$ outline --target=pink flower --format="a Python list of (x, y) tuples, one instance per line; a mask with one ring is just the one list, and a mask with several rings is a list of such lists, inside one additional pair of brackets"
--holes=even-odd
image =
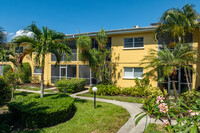
[(191, 112), (190, 115), (193, 116), (198, 116), (200, 114), (197, 112)]
[(162, 103), (158, 106), (160, 110), (160, 112), (164, 113), (167, 113), (168, 109), (168, 108), (167, 104), (163, 103)]
[(192, 110), (188, 110), (189, 113), (192, 113)]
[(165, 125), (169, 125), (169, 121), (168, 120), (164, 120), (163, 122)]
[(156, 99), (156, 103), (159, 104), (161, 101), (161, 103), (164, 102), (165, 98), (160, 96), (159, 95)]

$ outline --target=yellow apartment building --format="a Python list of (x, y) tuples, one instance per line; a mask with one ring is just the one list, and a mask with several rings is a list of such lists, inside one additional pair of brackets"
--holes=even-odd
[[(142, 62), (141, 60), (147, 55), (150, 49), (154, 49), (158, 50), (162, 48), (161, 42), (154, 40), (153, 35), (156, 28), (156, 25), (153, 24), (148, 27), (142, 27), (136, 26), (132, 28), (128, 29), (123, 29), (106, 31), (108, 37), (107, 48), (111, 49), (112, 55), (111, 62), (116, 64), (116, 71), (113, 79), (116, 83), (116, 85), (123, 87), (127, 87), (136, 85), (134, 79), (138, 78), (143, 79), (142, 74), (148, 70), (142, 69), (145, 67), (140, 65)], [(78, 50), (76, 46), (76, 41), (77, 37), (83, 34), (86, 34), (92, 38), (92, 48), (98, 47), (97, 41), (94, 39), (98, 32), (91, 32), (87, 33), (67, 35), (67, 38), (69, 38), (69, 46), (72, 50), (74, 57), (73, 55), (72, 61), (68, 62), (64, 61), (66, 56), (63, 56), (62, 60), (59, 66), (56, 67), (55, 64), (56, 59), (54, 55), (50, 54), (46, 56), (44, 78), (45, 84), (54, 84), (56, 80), (58, 80), (64, 77), (67, 78), (82, 78), (87, 80), (87, 85), (92, 85), (96, 84), (96, 80), (93, 73), (88, 65), (79, 60), (78, 55)], [(176, 85), (178, 89), (177, 91), (181, 92), (181, 89), (187, 88), (187, 84), (183, 69), (179, 69), (176, 80)], [(200, 64), (193, 64), (192, 67), (195, 68), (197, 73), (192, 74), (192, 85), (194, 89), (200, 86), (200, 80), (198, 75), (200, 75), (199, 70), (200, 72), (199, 66)], [(40, 79), (41, 70), (34, 65), (33, 59), (27, 56), (22, 62), (29, 62), (31, 66), (32, 70), (32, 77), (37, 77)], [(200, 31), (196, 30), (191, 36), (189, 42), (194, 46), (192, 47), (200, 51), (199, 47), (200, 39)], [(167, 78), (163, 84), (168, 91), (172, 91), (172, 86), (170, 80)], [(2, 71), (5, 64), (11, 64), (8, 62), (0, 62), (0, 74), (2, 75), (3, 71)], [(157, 82), (150, 78), (150, 82), (152, 86), (158, 86)], [(21, 46), (17, 49), (22, 52), (25, 46)]]

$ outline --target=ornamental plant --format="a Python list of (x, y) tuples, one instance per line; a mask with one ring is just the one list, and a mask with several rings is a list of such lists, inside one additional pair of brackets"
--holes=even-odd
[(8, 70), (4, 76), (5, 79), (8, 84), (8, 85), (11, 89), (11, 102), (13, 99), (13, 95), (14, 91), (17, 87), (20, 82), (21, 82), (20, 78), (23, 74), (23, 72), (21, 72), (21, 70), (17, 68), (15, 69), (11, 68), (13, 69), (10, 69), (9, 72)]
[[(169, 100), (164, 98), (165, 97), (158, 96), (157, 98), (153, 98), (151, 102), (153, 103), (151, 104), (155, 103), (155, 105), (147, 110), (147, 112), (142, 112), (135, 116), (136, 119), (135, 124), (136, 126), (140, 120), (144, 117), (148, 115), (155, 114), (157, 114), (156, 118), (156, 122), (158, 119), (161, 120), (165, 125), (165, 130), (170, 133), (181, 132), (185, 132), (196, 133), (200, 132), (200, 114), (199, 116), (200, 110), (200, 101), (198, 98), (196, 106), (190, 107), (189, 107), (181, 101), (184, 101), (181, 99), (179, 99), (178, 103), (173, 103)], [(172, 120), (176, 120), (176, 124), (172, 124)], [(165, 116), (165, 118), (164, 118), (160, 116)]]

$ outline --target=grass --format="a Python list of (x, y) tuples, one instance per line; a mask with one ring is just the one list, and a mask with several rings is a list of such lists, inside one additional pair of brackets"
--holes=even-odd
[[(106, 99), (114, 100), (126, 102), (137, 103), (142, 103), (144, 98), (135, 97), (127, 96), (106, 96), (96, 95), (97, 98), (101, 98)], [(77, 96), (91, 97), (95, 97), (93, 96), (95, 95), (87, 93), (85, 94), (78, 94)]]
[(168, 133), (163, 129), (164, 125), (152, 123), (150, 123), (147, 127), (147, 128), (144, 133)]
[[(124, 108), (108, 103), (97, 102), (97, 107), (95, 110), (93, 106), (93, 101), (91, 101), (76, 99), (75, 101), (75, 105), (76, 111), (74, 115), (70, 120), (52, 127), (39, 129), (35, 130), (27, 131), (27, 129), (25, 130), (18, 131), (18, 133), (30, 133), (28, 132), (35, 133), (114, 133), (118, 131), (126, 122), (130, 117), (130, 115)], [(21, 95), (26, 96), (30, 93), (20, 92), (22, 93), (17, 92), (16, 95)]]

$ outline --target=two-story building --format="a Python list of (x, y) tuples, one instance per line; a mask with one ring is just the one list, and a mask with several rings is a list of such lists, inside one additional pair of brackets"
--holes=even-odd
[[(117, 83), (115, 84), (122, 87), (134, 86), (135, 84), (134, 79), (138, 78), (143, 79), (142, 74), (149, 70), (144, 70), (144, 66), (141, 66), (142, 60), (148, 53), (150, 49), (154, 49), (159, 50), (160, 46), (161, 46), (158, 41), (155, 41), (153, 36), (156, 26), (151, 24), (149, 27), (142, 27), (136, 26), (132, 28), (128, 29), (110, 30), (106, 32), (108, 36), (107, 48), (111, 49), (112, 55), (111, 62), (116, 64), (116, 71), (113, 76), (113, 80)], [(62, 60), (59, 66), (55, 66), (56, 57), (52, 54), (47, 55), (45, 63), (45, 70), (44, 78), (45, 84), (49, 83), (54, 84), (56, 80), (58, 80), (64, 77), (67, 78), (83, 78), (87, 80), (87, 85), (92, 85), (96, 83), (93, 73), (88, 65), (79, 60), (78, 55), (78, 50), (76, 46), (76, 40), (79, 35), (86, 34), (92, 38), (92, 47), (97, 47), (97, 41), (94, 39), (98, 32), (90, 32), (86, 33), (67, 35), (67, 38), (69, 38), (69, 46), (72, 50), (74, 57), (73, 55), (72, 61), (68, 62), (64, 61), (66, 56), (63, 56)], [(184, 88), (187, 88), (187, 84), (185, 76), (183, 69), (179, 69), (177, 74), (176, 83), (178, 91)], [(28, 62), (31, 64), (32, 72), (32, 77), (38, 76), (40, 80), (41, 71), (38, 67), (34, 66), (34, 63), (32, 59), (26, 56), (23, 62)], [(193, 64), (193, 68), (195, 69), (197, 73), (192, 74), (192, 84), (193, 88), (197, 88), (200, 85), (198, 73), (199, 73), (199, 64)], [(191, 39), (193, 47), (199, 51), (200, 35), (200, 31), (196, 30), (193, 34)], [(164, 85), (167, 90), (172, 90), (171, 80), (166, 79)], [(152, 86), (158, 86), (157, 82), (152, 79), (150, 79)], [(0, 66), (0, 74), (2, 74), (2, 70), (4, 65), (8, 63), (2, 62)], [(19, 50), (23, 50), (23, 48), (19, 48)]]

